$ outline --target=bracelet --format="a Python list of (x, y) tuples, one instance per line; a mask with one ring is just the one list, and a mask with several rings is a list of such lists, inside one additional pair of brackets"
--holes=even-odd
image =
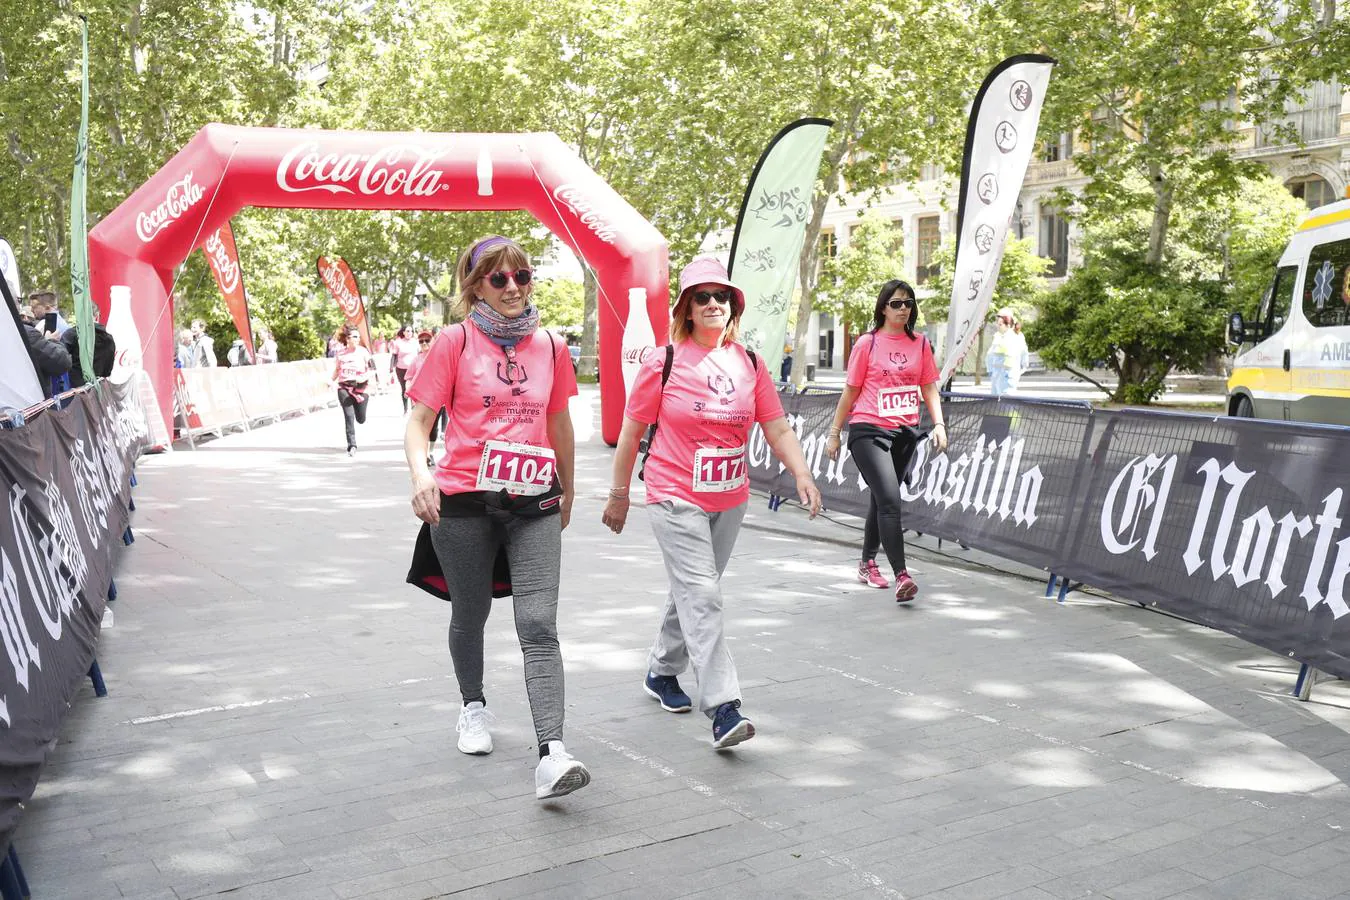
[(609, 497), (616, 499), (628, 499), (630, 488), (625, 487), (623, 488), (611, 488), (609, 491)]
[(945, 429), (945, 422), (937, 422), (939, 423), (935, 423), (934, 428), (941, 427)]
[(829, 436), (836, 436), (841, 434), (841, 428), (831, 425), (829, 429)]

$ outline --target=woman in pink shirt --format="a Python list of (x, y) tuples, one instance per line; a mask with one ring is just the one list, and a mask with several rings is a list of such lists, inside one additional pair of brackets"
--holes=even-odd
[(360, 342), (359, 331), (356, 326), (348, 326), (345, 330), (337, 332), (343, 343), (336, 352), (333, 382), (337, 385), (339, 402), (344, 414), (347, 454), (352, 457), (356, 451), (355, 425), (365, 423), (369, 399), (368, 392), (372, 356)]
[(670, 712), (688, 712), (693, 705), (676, 678), (692, 664), (700, 689), (699, 707), (713, 722), (713, 747), (722, 750), (755, 736), (754, 725), (739, 712), (741, 696), (736, 669), (723, 634), (723, 598), (719, 586), (746, 511), (749, 492), (746, 452), (751, 430), (758, 422), (771, 449), (795, 477), (798, 496), (814, 518), (822, 502), (766, 367), (735, 341), (746, 300), (717, 258), (697, 258), (680, 273), (680, 295), (672, 313), (669, 345), (648, 353), (633, 384), (614, 458), (613, 483), (602, 521), (616, 533), (622, 532), (628, 512), (631, 477), (641, 436), (651, 426), (657, 426), (643, 470), (648, 515), (664, 558), (670, 584), (669, 598), (649, 660), (644, 690)]
[(847, 418), (849, 451), (868, 486), (870, 497), (858, 578), (863, 584), (882, 589), (890, 586), (875, 563), (878, 549), (883, 545), (896, 577), (896, 601), (905, 603), (917, 596), (918, 587), (907, 572), (901, 511), (900, 476), (893, 450), (900, 441), (901, 459), (908, 459), (920, 437), (913, 429), (920, 421), (920, 402), (926, 404), (934, 424), (933, 441), (939, 453), (945, 451), (948, 442), (937, 382), (939, 375), (928, 340), (922, 335), (915, 336), (914, 326), (919, 314), (913, 288), (905, 281), (893, 280), (883, 283), (874, 308), (874, 329), (857, 340), (850, 355), (845, 387), (841, 393), (830, 430), (826, 450), (832, 460), (838, 457), (843, 425)]
[(395, 338), (390, 344), (389, 349), (392, 355), (392, 362), (395, 374), (400, 387), (404, 412), (408, 412), (409, 404), (409, 397), (407, 392), (408, 380), (408, 370), (419, 354), (419, 345), (413, 334), (410, 326), (404, 325), (398, 332)]
[[(509, 566), (516, 628), (524, 659), (525, 681), (541, 758), (535, 776), (536, 798), (545, 799), (564, 795), (590, 783), (590, 772), (563, 747), (564, 674), (557, 633), (561, 532), (568, 525), (573, 499), (574, 435), (567, 402), (578, 391), (565, 341), (538, 327), (539, 313), (530, 301), (534, 276), (523, 248), (508, 238), (492, 235), (476, 242), (460, 259), (456, 269), (463, 322), (438, 335), (407, 390), (413, 405), (405, 436), (405, 454), (412, 475), (412, 510), (431, 527), (431, 539), (451, 598), (450, 652), (463, 703), (457, 727), (459, 751), (479, 756), (493, 750), (484, 687), (484, 629), (492, 602), (493, 572), (498, 552), (504, 552)], [(448, 410), (444, 453), (433, 473), (428, 464), (428, 435), (441, 408)]]

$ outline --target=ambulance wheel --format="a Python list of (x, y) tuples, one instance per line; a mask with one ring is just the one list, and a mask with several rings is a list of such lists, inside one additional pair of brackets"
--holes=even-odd
[(1241, 418), (1254, 418), (1254, 409), (1250, 398), (1244, 396), (1240, 396), (1237, 401), (1234, 408), (1233, 416)]

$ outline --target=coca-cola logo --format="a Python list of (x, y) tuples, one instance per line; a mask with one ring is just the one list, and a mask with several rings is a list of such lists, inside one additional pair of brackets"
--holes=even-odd
[(573, 213), (581, 223), (594, 232), (601, 241), (612, 244), (616, 241), (617, 228), (599, 213), (578, 187), (568, 184), (562, 184), (554, 189), (553, 196)]
[(279, 189), (293, 193), (324, 191), (334, 194), (354, 194), (415, 197), (426, 197), (450, 188), (441, 181), (446, 172), (432, 165), (447, 151), (444, 147), (437, 149), (401, 144), (391, 145), (370, 154), (322, 152), (316, 142), (296, 146), (284, 155), (277, 168), (276, 179)]
[(205, 243), (204, 247), (213, 270), (216, 274), (223, 294), (231, 294), (238, 288), (240, 273), (240, 266), (229, 251), (218, 230), (210, 236)]
[(174, 183), (168, 189), (164, 200), (151, 210), (139, 213), (136, 220), (136, 233), (143, 242), (149, 243), (165, 228), (182, 217), (184, 213), (204, 197), (204, 188), (193, 181), (193, 173), (189, 172), (182, 180)]
[(342, 266), (338, 262), (325, 262), (320, 263), (320, 271), (321, 277), (337, 301), (344, 314), (351, 320), (356, 319), (363, 309), (359, 295), (351, 288)]

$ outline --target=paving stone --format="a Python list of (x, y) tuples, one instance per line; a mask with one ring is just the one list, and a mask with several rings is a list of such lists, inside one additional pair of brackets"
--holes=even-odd
[(549, 805), (533, 800), (534, 738), (508, 599), (498, 603), (487, 629), (485, 664), (496, 751), (467, 758), (454, 748), (459, 699), (445, 646), (449, 607), (402, 584), (417, 523), (408, 516), (398, 403), (377, 396), (355, 460), (342, 453), (341, 421), (333, 409), (141, 461), (135, 526), (142, 540), (119, 555), (117, 624), (102, 634), (99, 658), (113, 692), (104, 700), (81, 693), (15, 838), (36, 896), (88, 900), (186, 900), (190, 897), (417, 900), (439, 897), (832, 897), (1046, 898), (1083, 896), (1314, 900), (1350, 894), (1350, 710), (1289, 699), (1290, 664), (1229, 636), (1098, 597), (1046, 602), (1041, 582), (980, 567), (977, 555), (914, 539), (911, 563), (925, 593), (909, 609), (852, 581), (858, 531), (753, 501), (725, 580), (727, 634), (759, 736), (729, 753), (712, 752), (706, 716), (664, 714), (641, 690), (641, 676), (668, 585), (642, 506), (619, 538), (599, 524), (611, 457), (593, 432), (596, 392), (588, 387), (573, 405), (579, 433), (576, 516), (564, 537), (560, 631), (567, 674), (567, 743), (595, 777), (589, 788)]

